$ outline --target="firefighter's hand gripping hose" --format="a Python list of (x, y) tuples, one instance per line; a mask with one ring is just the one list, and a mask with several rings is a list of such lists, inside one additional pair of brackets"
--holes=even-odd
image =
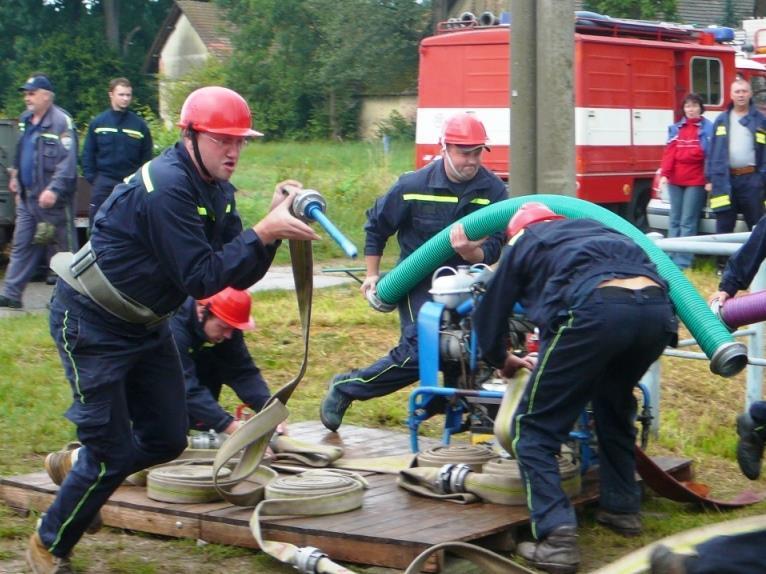
[(296, 190), (296, 195), (291, 208), (292, 214), (308, 223), (315, 222), (319, 223), (330, 236), (341, 247), (348, 257), (355, 258), (358, 253), (356, 246), (335, 226), (325, 214), (327, 205), (325, 199), (318, 191), (310, 189), (300, 189), (286, 186), (286, 190)]

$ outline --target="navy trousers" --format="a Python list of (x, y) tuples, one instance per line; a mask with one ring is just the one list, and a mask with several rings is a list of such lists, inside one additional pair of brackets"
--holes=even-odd
[(575, 512), (561, 486), (556, 456), (578, 417), (589, 401), (592, 405), (599, 448), (600, 505), (611, 512), (638, 513), (640, 506), (640, 491), (634, 477), (635, 465), (634, 453), (636, 401), (633, 394), (634, 387), (651, 364), (658, 358), (677, 330), (677, 322), (672, 306), (664, 292), (657, 286), (638, 291), (609, 287), (595, 290), (583, 304), (569, 310), (556, 328), (546, 330), (542, 338), (538, 364), (531, 374), (520, 403), (512, 420), (513, 454), (517, 458), (528, 493), (528, 502), (534, 537), (541, 539), (558, 526), (576, 524)]
[(752, 532), (727, 536), (718, 536), (696, 546), (697, 557), (693, 557), (686, 560), (685, 565), (687, 574), (762, 574), (766, 568), (766, 528)]
[(417, 322), (417, 315), (422, 305), (432, 299), (429, 293), (430, 277), (428, 282), (422, 282), (408, 294), (406, 298), (398, 304), (400, 323), (400, 338), (398, 344), (384, 357), (367, 367), (334, 376), (332, 383), (338, 391), (354, 400), (365, 400), (389, 394), (419, 380)]
[(177, 458), (186, 446), (187, 418), (185, 404), (185, 389), (179, 357), (168, 324), (163, 324), (150, 332), (139, 327), (125, 332), (112, 328), (95, 313), (77, 304), (77, 297), (67, 297), (62, 292), (73, 292), (59, 282), (50, 310), (50, 331), (56, 343), (73, 396), (73, 401), (65, 416), (76, 425), (79, 440), (83, 444), (75, 464), (61, 486), (56, 498), (42, 519), (39, 534), (45, 546), (56, 556), (67, 556), (105, 502), (127, 476), (142, 469)]
[(121, 180), (102, 175), (97, 175), (91, 187), (91, 194), (89, 204), (89, 231), (92, 227), (94, 218), (101, 205), (109, 196), (117, 184), (121, 183)]
[(727, 210), (716, 212), (716, 233), (730, 233), (734, 230), (738, 213), (742, 213), (748, 228), (752, 229), (764, 214), (764, 188), (760, 173), (755, 172), (738, 176), (731, 176), (730, 180), (731, 184), (731, 208)]

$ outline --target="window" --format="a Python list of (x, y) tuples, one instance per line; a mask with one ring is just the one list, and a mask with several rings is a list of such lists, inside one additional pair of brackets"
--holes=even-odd
[(766, 77), (760, 76), (753, 76), (751, 79), (751, 83), (753, 94), (753, 100), (758, 109), (763, 112), (766, 108)]
[(694, 57), (691, 60), (691, 91), (699, 94), (706, 105), (720, 106), (723, 102), (723, 93), (722, 89), (723, 81), (723, 68), (720, 60), (712, 58)]

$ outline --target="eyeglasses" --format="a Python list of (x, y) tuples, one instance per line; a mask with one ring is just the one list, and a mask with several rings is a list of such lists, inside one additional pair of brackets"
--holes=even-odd
[(242, 137), (227, 136), (221, 137), (215, 137), (206, 132), (201, 132), (201, 135), (205, 136), (210, 140), (217, 144), (218, 147), (225, 148), (229, 148), (233, 147), (240, 150), (248, 144), (249, 140)]

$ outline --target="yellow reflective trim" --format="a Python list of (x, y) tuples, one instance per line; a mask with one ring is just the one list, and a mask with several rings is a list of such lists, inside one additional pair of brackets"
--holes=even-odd
[(51, 133), (41, 133), (41, 137), (48, 139), (58, 140), (60, 139), (58, 135)]
[(406, 201), (410, 201), (412, 200), (421, 201), (442, 202), (447, 203), (457, 203), (459, 199), (455, 196), (442, 196), (419, 194), (404, 194), (402, 198)]
[(144, 136), (141, 132), (134, 130), (123, 128), (122, 131), (126, 134), (136, 139), (142, 139), (145, 137)]
[(141, 173), (144, 184), (148, 194), (154, 191), (153, 184), (151, 180), (149, 166), (151, 162), (146, 162), (141, 169)]
[(469, 202), (473, 204), (484, 205), (488, 205), (490, 202), (490, 200), (485, 198), (476, 198), (472, 200)]
[(207, 216), (207, 212), (206, 208), (202, 206), (198, 206), (197, 209), (198, 214), (203, 216)]
[(226, 205), (225, 213), (230, 213), (232, 209), (232, 205), (230, 203)]
[(713, 209), (730, 205), (731, 201), (728, 195), (713, 197), (710, 200), (710, 207)]
[(727, 134), (727, 130), (725, 125), (719, 125), (716, 130), (715, 136), (724, 136)]
[(762, 144), (766, 143), (766, 134), (765, 134), (761, 132), (757, 132), (756, 135), (756, 143), (761, 144)]
[(116, 128), (103, 127), (99, 127), (94, 130), (95, 133), (107, 133), (105, 132), (113, 133), (117, 133), (119, 130)]

